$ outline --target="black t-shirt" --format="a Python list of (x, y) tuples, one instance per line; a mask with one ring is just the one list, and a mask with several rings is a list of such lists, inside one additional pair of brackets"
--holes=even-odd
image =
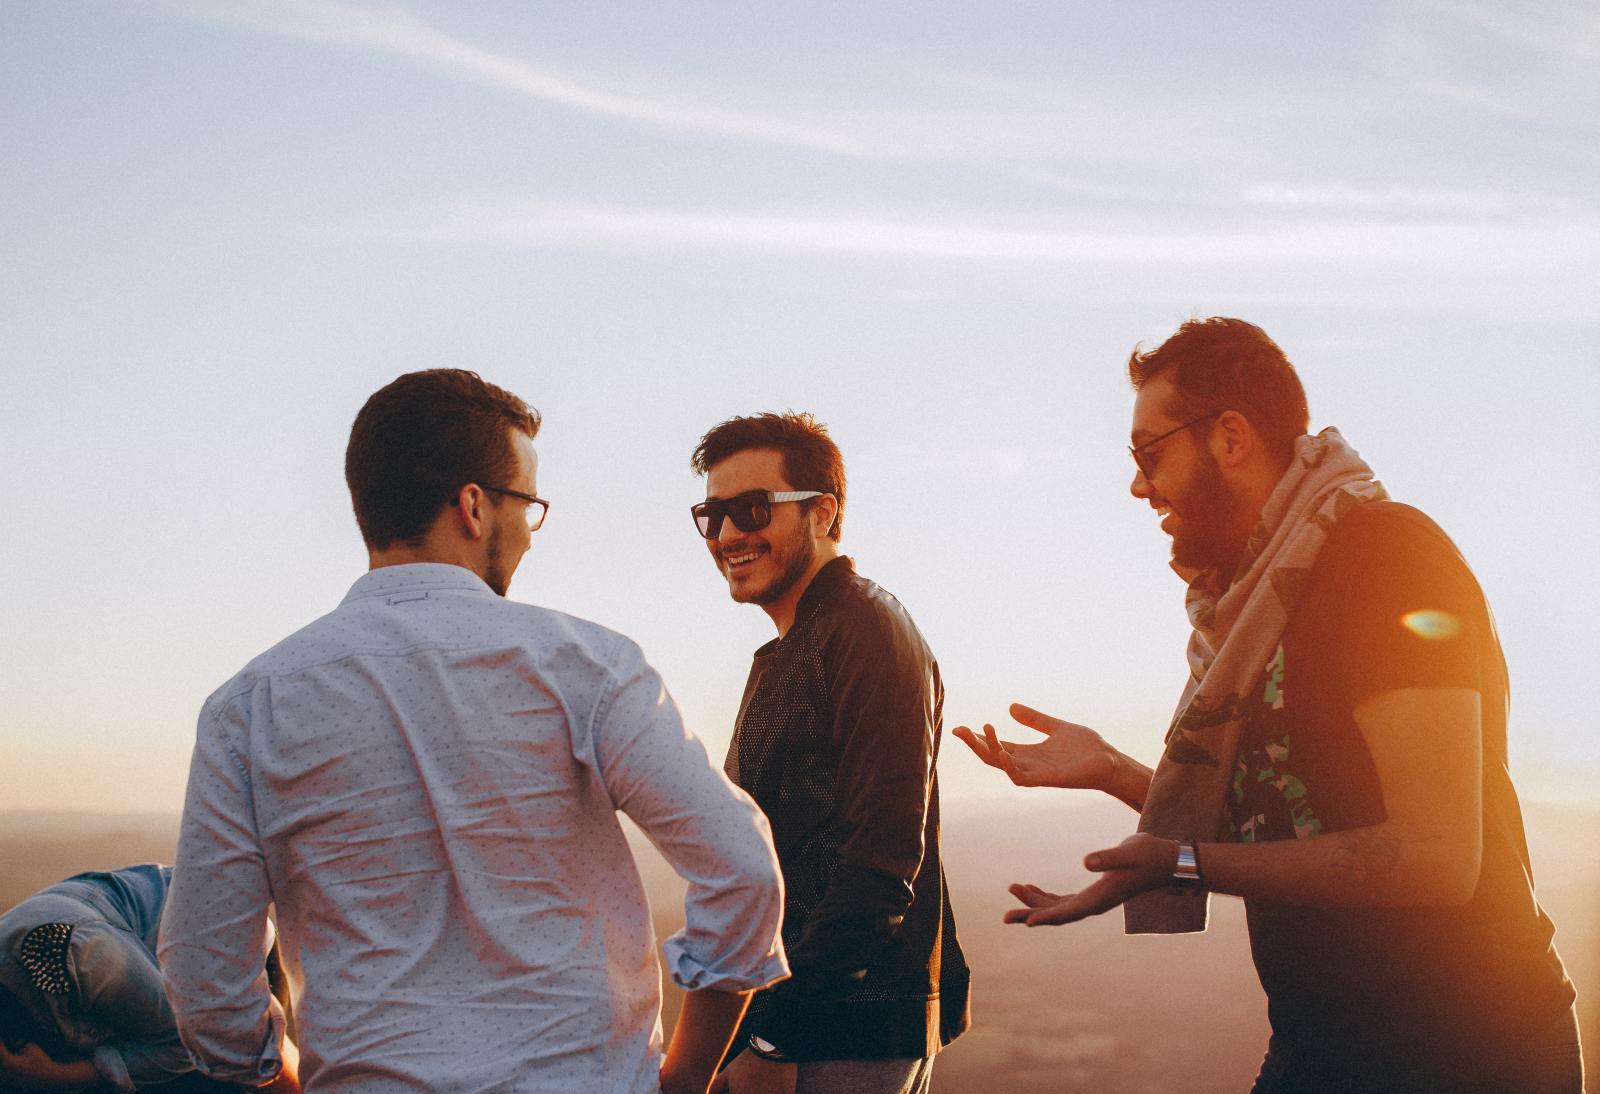
[(1507, 681), (1504, 662), (1485, 600), (1465, 562), (1438, 526), (1410, 507), (1379, 501), (1348, 513), (1336, 524), (1314, 566), (1260, 690), (1261, 702), (1247, 723), (1229, 802), (1233, 838), (1247, 842), (1307, 837), (1379, 823), (1386, 813), (1370, 754), (1351, 713), (1363, 698), (1388, 689), (1466, 686), (1481, 694), (1483, 766), (1483, 849), (1481, 879), (1465, 906), (1382, 909), (1306, 907), (1247, 900), (1251, 943), (1275, 1035), (1336, 1071), (1379, 1076), (1477, 1076), (1515, 1070), (1516, 1055), (1563, 1017), (1575, 995), (1552, 945), (1553, 926), (1535, 900), (1519, 805), (1506, 768)]

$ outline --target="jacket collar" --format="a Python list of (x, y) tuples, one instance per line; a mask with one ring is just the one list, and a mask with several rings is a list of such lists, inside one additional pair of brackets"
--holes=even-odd
[(794, 623), (789, 633), (807, 621), (840, 590), (848, 583), (855, 573), (853, 561), (850, 557), (841, 555), (825, 564), (814, 576), (797, 603)]

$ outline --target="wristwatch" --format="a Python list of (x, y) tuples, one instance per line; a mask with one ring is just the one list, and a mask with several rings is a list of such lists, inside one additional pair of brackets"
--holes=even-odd
[(1179, 840), (1176, 863), (1172, 877), (1172, 886), (1180, 890), (1189, 891), (1201, 890), (1205, 885), (1199, 861), (1197, 844)]
[(752, 1033), (748, 1038), (747, 1044), (750, 1051), (759, 1058), (773, 1062), (792, 1062), (779, 1048), (769, 1041)]

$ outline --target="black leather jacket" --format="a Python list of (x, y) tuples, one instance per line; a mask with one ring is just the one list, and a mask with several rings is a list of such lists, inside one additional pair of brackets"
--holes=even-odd
[(942, 733), (943, 689), (935, 659), (907, 612), (893, 596), (855, 573), (850, 559), (841, 557), (821, 569), (800, 599), (793, 628), (756, 651), (725, 769), (755, 799), (770, 821), (787, 889), (783, 938), (794, 976), (755, 997), (741, 1033), (764, 1037), (792, 1059), (917, 1058), (933, 1054), (969, 1026), (969, 975), (956, 934), (939, 853), (939, 808), (935, 763)]

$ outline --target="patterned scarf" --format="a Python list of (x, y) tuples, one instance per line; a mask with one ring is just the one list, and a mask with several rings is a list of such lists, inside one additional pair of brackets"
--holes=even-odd
[[(1311, 569), (1334, 523), (1350, 509), (1388, 496), (1365, 463), (1334, 428), (1297, 439), (1292, 462), (1265, 503), (1231, 582), (1216, 570), (1201, 573), (1190, 582), (1185, 605), (1194, 628), (1188, 646), (1190, 677), (1182, 694), (1140, 818), (1138, 831), (1190, 842), (1214, 842), (1223, 837), (1225, 804), (1245, 723)], [(1176, 933), (1204, 931), (1207, 917), (1207, 893), (1156, 889), (1132, 899), (1123, 907), (1127, 933)]]

